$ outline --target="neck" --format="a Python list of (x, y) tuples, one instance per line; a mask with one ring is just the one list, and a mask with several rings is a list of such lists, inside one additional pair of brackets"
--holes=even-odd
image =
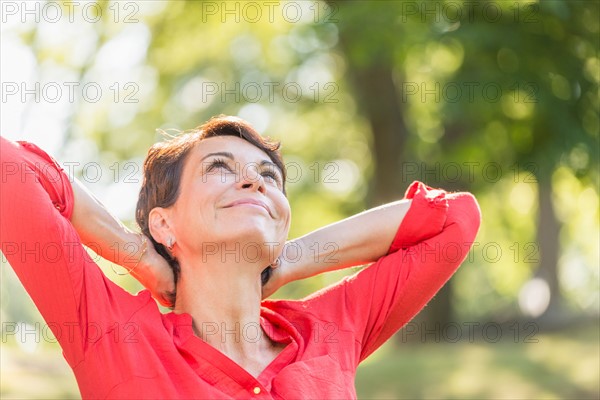
[(244, 263), (221, 263), (218, 257), (200, 262), (186, 262), (182, 259), (181, 268), (182, 272), (177, 285), (177, 298), (174, 313), (189, 313), (193, 321), (195, 334), (212, 346), (238, 362), (248, 359), (256, 358), (264, 344), (264, 340), (256, 340), (264, 335), (260, 325), (260, 308), (261, 294), (260, 265)]

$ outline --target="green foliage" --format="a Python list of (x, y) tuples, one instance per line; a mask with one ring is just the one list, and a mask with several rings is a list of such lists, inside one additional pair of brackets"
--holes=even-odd
[[(381, 174), (399, 198), (413, 179), (454, 190), (473, 190), (483, 211), (483, 225), (469, 260), (454, 278), (454, 313), (463, 319), (519, 313), (518, 294), (541, 263), (536, 245), (540, 182), (548, 182), (558, 221), (563, 225), (560, 234), (559, 275), (562, 291), (575, 313), (598, 313), (598, 181), (600, 46), (600, 2), (553, 0), (540, 2), (520, 1), (397, 1), (305, 2), (305, 7), (318, 6), (320, 17), (291, 22), (277, 12), (269, 22), (265, 8), (260, 22), (206, 15), (204, 2), (139, 2), (138, 23), (115, 23), (107, 10), (97, 24), (59, 26), (87, 39), (87, 57), (74, 58), (70, 40), (51, 40), (41, 23), (16, 27), (22, 46), (32, 50), (39, 76), (50, 74), (57, 65), (83, 82), (120, 81), (137, 83), (136, 103), (128, 103), (105, 96), (99, 103), (74, 102), (65, 126), (63, 160), (99, 161), (107, 171), (114, 162), (132, 161), (139, 165), (149, 146), (162, 138), (155, 129), (189, 129), (220, 113), (235, 114), (254, 120), (260, 131), (281, 141), (293, 181), (287, 187), (293, 211), (292, 238), (367, 208), (374, 178)], [(402, 350), (401, 357), (366, 365), (358, 389), (363, 397), (434, 396), (476, 397), (505, 395), (493, 379), (479, 387), (464, 382), (481, 362), (493, 364), (490, 374), (508, 375), (522, 397), (585, 396), (599, 392), (597, 387), (569, 375), (554, 382), (545, 376), (558, 377), (557, 367), (571, 368), (565, 357), (546, 369), (524, 356), (517, 347), (473, 348), (466, 346), (429, 349), (419, 356), (414, 350)], [(375, 145), (377, 136), (364, 106), (376, 102), (382, 112), (403, 117), (406, 138), (397, 152), (397, 169), (379, 170)], [(362, 96), (353, 78), (365, 71), (391, 71), (398, 108), (379, 103), (379, 98)], [(3, 319), (36, 321), (35, 312), (23, 311), (25, 294), (13, 295), (17, 282), (3, 278), (3, 288), (10, 287), (11, 297), (2, 291)], [(301, 297), (341, 276), (341, 272), (293, 284), (277, 293), (278, 297)], [(442, 375), (416, 380), (438, 365), (457, 369), (461, 356), (466, 358), (460, 370), (430, 392), (423, 389)], [(133, 42), (135, 51), (117, 55), (121, 70), (106, 61), (112, 47)], [(96, 191), (120, 194), (123, 187), (105, 180)], [(559, 354), (563, 344), (568, 350), (568, 338), (561, 338), (554, 347), (540, 344), (548, 354)], [(133, 292), (141, 288), (130, 279), (118, 282)], [(377, 391), (381, 379), (392, 382), (390, 388)], [(532, 381), (528, 383), (509, 372), (512, 368)], [(132, 203), (123, 217), (133, 221)], [(451, 165), (457, 165), (461, 176), (455, 180)], [(502, 10), (499, 18), (482, 10)], [(120, 100), (133, 91), (122, 87)], [(99, 2), (105, 11), (114, 2)], [(565, 392), (556, 386), (565, 383)], [(296, 98), (297, 86), (303, 93)]]

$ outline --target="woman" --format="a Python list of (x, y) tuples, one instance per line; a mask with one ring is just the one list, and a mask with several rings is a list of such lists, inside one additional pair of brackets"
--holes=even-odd
[[(1, 239), (3, 252), (61, 344), (65, 358), (74, 371), (83, 398), (355, 398), (354, 377), (357, 365), (404, 325), (427, 303), (463, 261), (479, 229), (480, 213), (474, 197), (467, 193), (450, 194), (415, 182), (408, 188), (405, 199), (365, 212), (285, 244), (291, 216), (285, 193), (285, 170), (277, 145), (262, 138), (248, 123), (233, 117), (216, 117), (190, 133), (152, 146), (144, 164), (144, 178), (136, 213), (143, 236), (127, 230), (76, 182), (72, 184), (54, 160), (33, 144), (2, 141)], [(374, 261), (360, 272), (301, 300), (262, 300), (282, 285), (323, 272)], [(148, 289), (132, 296), (108, 280), (80, 246), (85, 243), (104, 257), (124, 267)], [(163, 315), (150, 295), (174, 310)], [(335, 255), (324, 250), (336, 248)]]

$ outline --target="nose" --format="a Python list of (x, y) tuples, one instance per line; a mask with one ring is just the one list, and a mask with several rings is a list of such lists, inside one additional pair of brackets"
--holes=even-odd
[(240, 176), (240, 180), (238, 183), (238, 187), (242, 189), (253, 190), (257, 191), (264, 194), (266, 193), (266, 187), (265, 183), (264, 178), (260, 173), (256, 167), (250, 167), (244, 168)]

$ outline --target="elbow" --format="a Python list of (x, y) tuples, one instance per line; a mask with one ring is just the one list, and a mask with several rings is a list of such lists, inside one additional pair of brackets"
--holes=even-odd
[(473, 228), (473, 240), (480, 228), (482, 217), (481, 210), (479, 204), (476, 199), (475, 196), (469, 193), (467, 197), (469, 200), (469, 209), (470, 223)]
[(481, 225), (481, 218), (482, 220), (481, 210), (475, 196), (468, 192), (456, 193), (456, 196), (457, 201), (455, 205), (455, 222), (460, 228), (464, 240), (470, 244), (473, 243)]

